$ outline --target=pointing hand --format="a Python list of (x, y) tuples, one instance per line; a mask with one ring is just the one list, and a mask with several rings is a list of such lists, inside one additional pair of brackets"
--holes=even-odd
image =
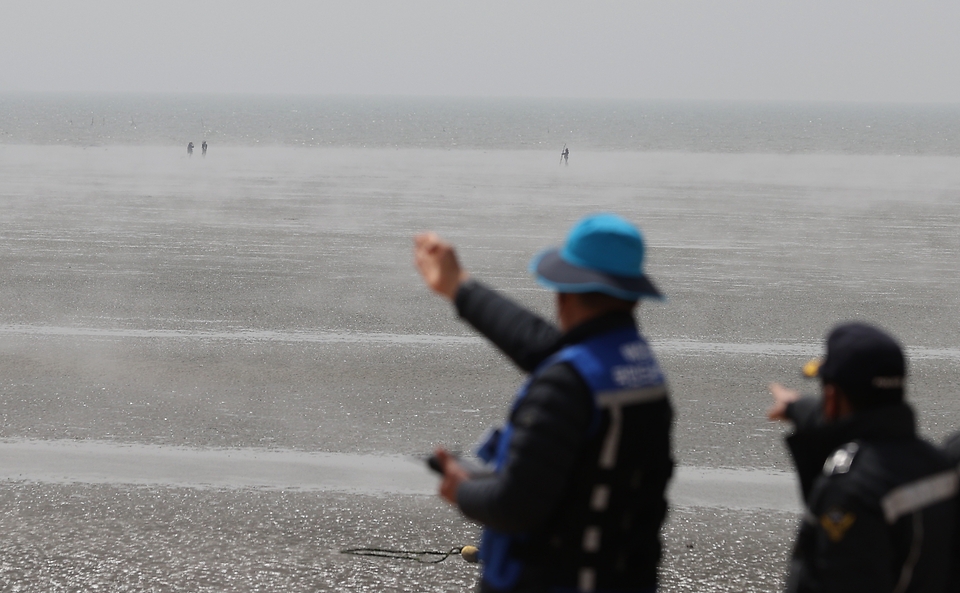
[(426, 285), (435, 292), (451, 301), (455, 298), (458, 286), (470, 276), (462, 269), (457, 259), (456, 253), (452, 245), (433, 232), (427, 232), (417, 235), (414, 239), (414, 246), (415, 264)]

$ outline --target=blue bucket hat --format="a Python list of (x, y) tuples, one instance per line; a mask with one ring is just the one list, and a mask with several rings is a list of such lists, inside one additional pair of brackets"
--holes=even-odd
[(634, 301), (644, 297), (664, 298), (660, 292), (643, 272), (644, 244), (642, 235), (638, 228), (617, 215), (602, 213), (585, 217), (572, 228), (563, 247), (547, 249), (536, 256), (530, 263), (530, 271), (534, 273), (539, 283), (558, 292), (567, 293), (599, 292), (621, 299)]

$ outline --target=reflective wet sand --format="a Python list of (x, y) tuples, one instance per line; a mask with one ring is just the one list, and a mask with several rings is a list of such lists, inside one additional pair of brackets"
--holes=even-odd
[[(433, 566), (339, 555), (339, 549), (357, 546), (445, 549), (475, 542), (477, 530), (430, 494), (436, 479), (410, 462), (441, 443), (462, 451), (502, 416), (521, 375), (422, 288), (410, 264), (410, 236), (432, 227), (459, 244), (465, 264), (479, 277), (547, 315), (551, 298), (527, 277), (526, 261), (543, 246), (560, 241), (573, 220), (592, 210), (615, 210), (641, 223), (649, 241), (649, 270), (670, 299), (642, 306), (641, 320), (669, 376), (678, 413), (675, 444), (680, 470), (665, 540), (664, 590), (770, 591), (779, 588), (798, 506), (778, 506), (792, 487), (779, 427), (764, 420), (769, 379), (800, 385), (798, 365), (819, 352), (821, 336), (837, 321), (856, 317), (881, 322), (911, 349), (911, 391), (924, 433), (937, 440), (958, 426), (960, 259), (960, 162), (953, 158), (576, 153), (569, 168), (557, 169), (553, 154), (500, 151), (221, 149), (201, 161), (161, 148), (64, 148), (0, 146), (0, 439), (0, 457), (18, 443), (80, 441), (97, 476), (66, 480), (42, 472), (41, 454), (8, 465), (2, 491), (5, 542), (0, 578), (31, 591), (91, 589), (176, 591), (463, 590), (475, 579), (476, 568), (454, 558)], [(403, 459), (402, 487), (386, 488), (376, 476), (382, 460)], [(266, 464), (233, 471), (222, 456), (266, 455)], [(287, 467), (268, 454), (327, 458), (329, 464)], [(183, 458), (150, 457), (157, 450), (193, 451), (206, 461), (188, 468)], [(142, 474), (125, 473), (110, 451), (126, 448), (144, 455), (123, 458)], [(338, 470), (347, 487), (312, 487), (333, 481)]]

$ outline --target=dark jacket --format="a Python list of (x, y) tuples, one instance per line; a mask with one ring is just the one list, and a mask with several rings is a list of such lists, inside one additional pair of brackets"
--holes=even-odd
[[(954, 537), (951, 581), (947, 590), (951, 593), (960, 593), (960, 494), (955, 501), (957, 508)], [(954, 469), (960, 472), (960, 433), (956, 433), (947, 439), (945, 446), (946, 455)]]
[(798, 430), (786, 439), (800, 478), (806, 509), (792, 560), (787, 590), (802, 592), (884, 593), (891, 592), (939, 592), (945, 589), (949, 567), (957, 476), (939, 449), (916, 436), (913, 411), (903, 403), (858, 412), (835, 422), (823, 422), (817, 400), (803, 399), (788, 406), (787, 414)]
[[(526, 567), (516, 591), (546, 590), (564, 570), (565, 552), (561, 548), (571, 545), (569, 528), (578, 522), (574, 508), (591, 493), (581, 491), (599, 447), (590, 430), (594, 415), (592, 394), (581, 376), (567, 363), (558, 363), (540, 371), (528, 387), (526, 395), (510, 416), (513, 431), (506, 464), (501, 473), (463, 483), (458, 490), (458, 504), (463, 514), (503, 533), (531, 534)], [(457, 312), (527, 373), (563, 347), (618, 328), (636, 326), (631, 314), (611, 314), (590, 321), (564, 334), (553, 325), (477, 282), (466, 282), (456, 294)], [(664, 399), (645, 414), (643, 429), (634, 430), (638, 447), (643, 447), (649, 456), (650, 477), (644, 487), (655, 491), (644, 495), (650, 499), (643, 514), (627, 529), (641, 556), (632, 555), (629, 563), (630, 583), (642, 583), (623, 590), (654, 586), (660, 553), (659, 530), (667, 509), (663, 492), (672, 470), (669, 436), (673, 416), (668, 399)]]

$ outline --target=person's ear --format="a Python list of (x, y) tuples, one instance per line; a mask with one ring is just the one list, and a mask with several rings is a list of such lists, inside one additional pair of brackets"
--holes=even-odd
[(556, 295), (556, 313), (559, 324), (562, 331), (567, 331), (572, 326), (571, 309), (572, 300), (575, 296), (575, 294), (558, 292)]
[(823, 413), (825, 418), (829, 420), (836, 420), (850, 415), (856, 411), (846, 394), (841, 388), (833, 384), (827, 383), (822, 386), (823, 404)]
[(835, 420), (839, 417), (840, 411), (839, 393), (835, 385), (828, 383), (823, 383), (822, 388), (823, 414), (827, 420)]

